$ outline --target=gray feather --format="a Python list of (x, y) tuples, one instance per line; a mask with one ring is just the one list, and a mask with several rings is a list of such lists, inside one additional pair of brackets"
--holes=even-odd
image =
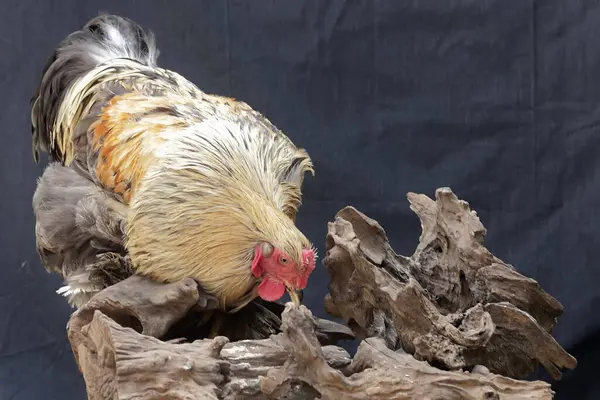
[(96, 292), (130, 275), (131, 269), (123, 244), (125, 221), (126, 217), (111, 198), (91, 181), (82, 176), (72, 169), (53, 162), (46, 169), (39, 182), (33, 198), (33, 207), (36, 219), (36, 245), (43, 264), (47, 270), (61, 275), (71, 291), (67, 293), (72, 304), (78, 305)]

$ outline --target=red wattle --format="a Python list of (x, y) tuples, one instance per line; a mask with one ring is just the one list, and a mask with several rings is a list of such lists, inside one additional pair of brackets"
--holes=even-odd
[(281, 298), (285, 292), (285, 287), (283, 283), (271, 280), (267, 277), (258, 285), (258, 294), (263, 300), (268, 301), (275, 301)]

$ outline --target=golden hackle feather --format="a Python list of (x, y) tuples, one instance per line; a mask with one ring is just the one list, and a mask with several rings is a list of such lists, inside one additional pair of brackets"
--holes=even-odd
[[(216, 117), (211, 117), (185, 130), (177, 132), (177, 139), (168, 141), (154, 153), (161, 160), (151, 165), (130, 206), (127, 247), (137, 262), (137, 269), (158, 279), (165, 275), (176, 281), (190, 275), (198, 279), (209, 290), (219, 295), (225, 306), (236, 306), (236, 300), (244, 296), (256, 283), (249, 269), (255, 245), (266, 240), (289, 254), (296, 263), (301, 264), (301, 248), (310, 246), (309, 242), (284, 212), (286, 192), (281, 192), (279, 164), (289, 164), (298, 151), (283, 140), (278, 140), (257, 130), (241, 129), (241, 124)], [(161, 243), (160, 247), (150, 248), (149, 243)], [(166, 131), (164, 137), (176, 133)]]

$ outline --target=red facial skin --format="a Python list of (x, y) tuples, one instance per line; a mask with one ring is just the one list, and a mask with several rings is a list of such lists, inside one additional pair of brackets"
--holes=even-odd
[(280, 250), (275, 248), (270, 256), (264, 256), (260, 244), (255, 249), (255, 256), (252, 264), (251, 271), (255, 277), (262, 277), (263, 279), (258, 288), (258, 295), (263, 299), (267, 301), (275, 301), (281, 298), (286, 290), (285, 283), (296, 290), (306, 288), (308, 277), (315, 267), (315, 256), (313, 250), (305, 248), (302, 252), (302, 266), (298, 267), (292, 263), (291, 258)]

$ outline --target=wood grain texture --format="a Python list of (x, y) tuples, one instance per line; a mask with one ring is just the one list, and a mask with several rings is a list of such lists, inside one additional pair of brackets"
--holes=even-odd
[[(534, 282), (491, 254), (482, 244), (485, 229), (474, 212), (448, 189), (439, 189), (434, 200), (422, 195), (409, 194), (410, 205), (421, 219), (423, 230), (418, 248), (410, 258), (395, 254), (381, 225), (351, 207), (343, 208), (329, 225), (325, 266), (331, 274), (330, 291), (324, 302), (328, 313), (345, 319), (354, 334), (344, 325), (314, 317), (306, 307), (256, 301), (222, 321), (221, 335), (212, 339), (205, 338), (212, 321), (203, 317), (218, 312), (216, 301), (191, 279), (164, 285), (134, 275), (100, 292), (73, 315), (67, 328), (76, 360), (85, 379), (89, 399), (400, 399), (552, 399), (554, 394), (547, 382), (519, 380), (540, 363), (556, 378), (560, 378), (560, 368), (574, 368), (577, 362), (549, 334), (563, 308)], [(335, 343), (355, 336), (363, 339), (354, 358)]]
[(332, 276), (326, 303), (337, 315), (343, 317), (360, 337), (382, 336), (391, 349), (402, 348), (417, 358), (449, 370), (470, 369), (477, 365), (485, 365), (492, 372), (524, 380), (541, 363), (555, 380), (561, 378), (560, 368), (575, 368), (576, 360), (561, 347), (550, 334), (562, 311), (562, 305), (540, 287), (536, 281), (522, 275), (512, 266), (497, 258), (482, 245), (486, 231), (476, 213), (470, 209), (468, 203), (460, 200), (447, 188), (437, 189), (435, 200), (411, 192), (408, 196), (411, 207), (421, 220), (422, 232), (416, 251), (410, 258), (396, 254), (389, 243), (384, 230), (378, 223), (351, 207), (344, 208), (328, 226), (327, 255), (323, 262)]
[(289, 302), (283, 314), (282, 333), (267, 339), (230, 342), (224, 336), (187, 343), (165, 342), (121, 325), (98, 310), (94, 311), (92, 319), (82, 327), (82, 342), (72, 342), (79, 348), (77, 359), (86, 381), (89, 399), (357, 399), (377, 398), (392, 399), (552, 399), (552, 391), (547, 383), (519, 381), (486, 372), (451, 372), (440, 370), (403, 352), (395, 352), (387, 348), (383, 339), (371, 338), (362, 342), (354, 359), (338, 346), (320, 346), (315, 331), (315, 322), (311, 313), (304, 305), (299, 308)]

